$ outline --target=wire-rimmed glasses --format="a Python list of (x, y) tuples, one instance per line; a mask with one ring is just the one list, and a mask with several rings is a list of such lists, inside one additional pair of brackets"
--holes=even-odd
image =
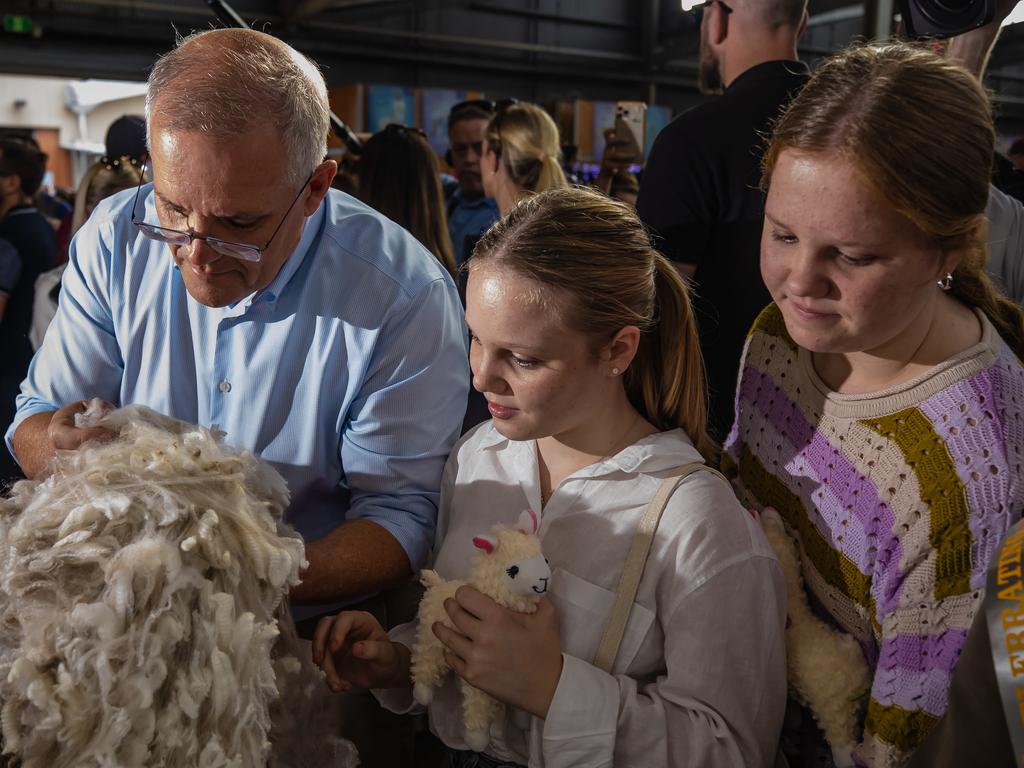
[(189, 245), (195, 240), (201, 240), (219, 254), (254, 263), (260, 262), (263, 254), (269, 247), (293, 208), (312, 179), (313, 172), (301, 187), (279, 223), (267, 241), (262, 247), (255, 245), (225, 240), (211, 236), (198, 234), (194, 232), (161, 226), (136, 219), (136, 208), (146, 168), (143, 166), (142, 176), (136, 191), (131, 213), (131, 222), (148, 238), (180, 247)]

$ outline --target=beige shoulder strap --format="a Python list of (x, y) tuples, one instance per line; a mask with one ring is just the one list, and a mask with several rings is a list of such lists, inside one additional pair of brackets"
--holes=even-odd
[(702, 463), (691, 463), (677, 468), (672, 475), (665, 479), (641, 517), (627, 556), (616, 592), (614, 602), (593, 662), (595, 666), (610, 673), (621, 643), (632, 606), (634, 602), (653, 540), (669, 498), (684, 479), (696, 471), (708, 471), (725, 479), (719, 472)]

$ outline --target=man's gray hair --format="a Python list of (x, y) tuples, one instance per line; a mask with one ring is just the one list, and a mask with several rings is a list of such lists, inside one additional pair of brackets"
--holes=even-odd
[(219, 29), (198, 32), (178, 40), (176, 47), (157, 61), (149, 77), (146, 101), (147, 141), (151, 141), (154, 119), (163, 129), (197, 131), (219, 138), (230, 138), (267, 123), (276, 128), (289, 155), (289, 180), (296, 185), (304, 181), (326, 156), (328, 131), (330, 127), (327, 89), (322, 75), (314, 63), (278, 39), (257, 31), (237, 29)]

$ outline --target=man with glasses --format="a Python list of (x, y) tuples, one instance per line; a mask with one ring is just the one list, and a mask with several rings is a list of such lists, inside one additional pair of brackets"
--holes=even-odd
[(460, 267), (468, 259), (477, 240), (499, 217), (497, 205), (494, 200), (484, 194), (480, 168), (484, 138), (487, 126), (495, 110), (495, 103), (487, 100), (472, 100), (458, 103), (449, 111), (448, 126), (450, 149), (445, 158), (454, 170), (458, 183), (449, 196), (446, 203), (449, 231), (457, 263)]
[(764, 203), (759, 189), (761, 149), (772, 120), (809, 77), (807, 66), (797, 60), (797, 42), (807, 23), (806, 0), (709, 0), (700, 8), (700, 48), (698, 81), (703, 93), (722, 95), (679, 116), (658, 135), (649, 155), (639, 189), (637, 213), (656, 235), (658, 248), (695, 282), (695, 306), (709, 383), (710, 430), (717, 439), (723, 439), (731, 426), (735, 385), (745, 335), (759, 312), (771, 302), (760, 275), (759, 256)]
[(225, 29), (194, 34), (157, 62), (150, 76), (147, 111), (152, 182), (101, 203), (75, 239), (56, 316), (24, 384), (6, 440), (28, 475), (39, 475), (54, 452), (104, 434), (74, 427), (74, 417), (92, 397), (118, 404), (140, 403), (177, 418), (222, 428), (229, 444), (249, 449), (274, 464), (288, 482), (294, 499), (286, 518), (305, 536), (309, 566), (292, 595), (297, 617), (312, 616), (400, 582), (422, 566), (432, 543), (442, 468), (462, 421), (469, 380), (465, 334), (457, 291), (449, 275), (410, 234), (364, 205), (329, 188), (337, 166), (324, 158), (329, 127), (326, 86), (315, 66), (282, 42), (257, 31)]

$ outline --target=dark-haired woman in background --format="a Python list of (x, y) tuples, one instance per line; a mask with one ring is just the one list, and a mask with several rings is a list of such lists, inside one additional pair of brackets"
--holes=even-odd
[(422, 131), (392, 123), (366, 142), (358, 163), (359, 181), (359, 198), (412, 233), (454, 277), (456, 265), (447, 226), (447, 220), (437, 158)]

